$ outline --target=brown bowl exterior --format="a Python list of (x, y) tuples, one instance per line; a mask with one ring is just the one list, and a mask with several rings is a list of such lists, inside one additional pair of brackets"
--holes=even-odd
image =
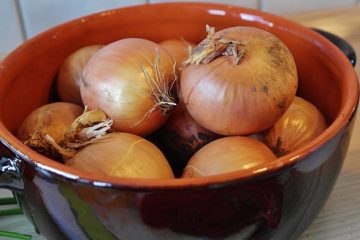
[[(188, 3), (146, 5), (112, 10), (77, 19), (49, 30), (26, 42), (7, 57), (0, 65), (0, 149), (1, 155), (0, 186), (13, 190), (22, 208), (39, 233), (50, 239), (201, 239), (205, 237), (227, 239), (296, 239), (315, 217), (329, 196), (343, 163), (349, 143), (358, 103), (358, 85), (355, 72), (345, 56), (332, 44), (314, 31), (282, 18), (254, 10), (225, 5)], [(310, 144), (268, 165), (246, 171), (196, 179), (154, 180), (146, 181), (131, 179), (100, 178), (67, 167), (30, 150), (14, 137), (19, 124), (30, 111), (54, 99), (54, 80), (60, 65), (68, 55), (80, 47), (92, 44), (106, 44), (125, 37), (141, 37), (157, 42), (167, 39), (182, 37), (193, 42), (198, 42), (206, 36), (205, 29), (206, 23), (219, 29), (238, 25), (255, 26), (272, 32), (286, 43), (294, 55), (299, 73), (299, 85), (298, 94), (314, 103), (324, 114), (330, 125), (327, 130)]]

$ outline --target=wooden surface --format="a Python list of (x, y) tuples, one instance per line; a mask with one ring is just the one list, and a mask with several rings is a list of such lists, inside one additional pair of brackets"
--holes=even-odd
[[(334, 189), (329, 199), (319, 215), (307, 230), (300, 238), (300, 240), (356, 240), (360, 239), (360, 117), (359, 117), (355, 124), (353, 135), (345, 163)], [(317, 27), (336, 34), (347, 40), (354, 48), (360, 59), (360, 7), (354, 7), (348, 8), (311, 12), (293, 15), (287, 15), (286, 17), (310, 27)], [(44, 239), (35, 233), (33, 228), (24, 216), (13, 216), (11, 217), (0, 217), (0, 230), (15, 231), (32, 235), (35, 240)], [(10, 194), (7, 190), (0, 190), (0, 197)], [(360, 77), (360, 62), (355, 68)]]

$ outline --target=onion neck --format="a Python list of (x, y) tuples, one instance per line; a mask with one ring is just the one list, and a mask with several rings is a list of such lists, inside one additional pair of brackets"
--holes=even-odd
[(52, 155), (61, 156), (61, 159), (65, 162), (69, 159), (73, 157), (79, 150), (93, 143), (97, 142), (102, 141), (106, 138), (107, 134), (111, 132), (111, 128), (113, 120), (100, 110), (92, 110), (90, 112), (86, 106), (84, 113), (77, 118), (70, 126), (66, 132), (62, 141), (56, 142), (51, 136), (47, 134), (40, 139), (46, 144), (48, 150)]
[(208, 34), (206, 39), (193, 49), (192, 49), (190, 57), (182, 64), (186, 66), (190, 64), (205, 64), (209, 63), (218, 57), (223, 56), (233, 56), (233, 65), (238, 65), (246, 53), (244, 48), (245, 44), (238, 41), (229, 39), (222, 37), (215, 37), (215, 28), (208, 25), (206, 25), (206, 30)]

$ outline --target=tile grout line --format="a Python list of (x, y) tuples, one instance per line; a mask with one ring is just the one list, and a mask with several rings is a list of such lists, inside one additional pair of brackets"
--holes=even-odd
[(24, 41), (28, 39), (28, 35), (26, 30), (25, 25), (23, 13), (23, 10), (20, 3), (20, 0), (14, 0), (15, 4), (15, 10), (16, 8), (17, 16), (19, 21), (21, 36), (23, 40)]
[(257, 9), (263, 11), (264, 9), (264, 0), (258, 0), (257, 3)]

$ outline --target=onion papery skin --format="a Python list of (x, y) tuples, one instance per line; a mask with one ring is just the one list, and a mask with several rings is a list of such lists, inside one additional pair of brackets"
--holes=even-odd
[(91, 46), (86, 46), (77, 50), (67, 57), (61, 66), (57, 78), (57, 91), (61, 100), (67, 102), (76, 103), (74, 104), (83, 105), (80, 92), (80, 84), (82, 76), (82, 72), (84, 67), (90, 58), (99, 50), (104, 46), (102, 45), (89, 45)]
[(284, 43), (271, 33), (252, 27), (233, 27), (216, 32), (215, 37), (234, 40), (243, 44), (242, 49), (245, 53), (238, 64), (233, 64), (233, 56), (220, 56), (206, 64), (190, 64), (182, 70), (180, 82), (180, 90), (187, 108), (192, 117), (202, 126), (221, 135), (246, 135), (260, 132), (272, 126), (275, 122), (285, 111), (292, 101), (296, 93), (298, 81), (295, 62), (291, 53)]
[(83, 80), (80, 87), (83, 103), (91, 109), (100, 109), (106, 113), (114, 121), (113, 128), (118, 131), (122, 131), (132, 133), (143, 136), (150, 134), (157, 129), (165, 122), (168, 117), (168, 113), (161, 110), (158, 106), (151, 87), (144, 73), (145, 70), (151, 79), (156, 78), (156, 72), (153, 65), (157, 57), (159, 70), (165, 74), (161, 83), (172, 99), (177, 94), (172, 92), (171, 88), (174, 84), (176, 77), (173, 58), (157, 44), (149, 40), (134, 38), (127, 38), (116, 41), (105, 46), (92, 57), (85, 66), (83, 73)]
[(220, 137), (219, 135), (204, 128), (195, 121), (188, 112), (184, 104), (180, 101), (178, 105), (165, 124), (149, 138), (154, 142), (163, 152), (168, 160), (176, 176), (181, 176), (184, 168), (189, 160), (195, 153), (195, 152), (208, 143)]
[(118, 132), (108, 134), (105, 138), (86, 147), (76, 153), (74, 157), (67, 161), (66, 165), (88, 172), (100, 175), (101, 176), (111, 176), (131, 178), (154, 179), (169, 179), (174, 177), (171, 167), (162, 153), (154, 144), (139, 136), (129, 133)]
[(297, 149), (316, 138), (318, 136), (327, 128), (327, 123), (322, 113), (310, 102), (300, 97), (296, 96), (293, 102), (287, 110), (281, 117), (265, 134), (265, 143), (273, 150), (276, 155), (281, 156)]
[(203, 147), (198, 151), (195, 154), (189, 161), (183, 173), (183, 178), (189, 178), (207, 176), (220, 174), (244, 170), (268, 163), (276, 159), (276, 157), (270, 149), (263, 143), (253, 138), (241, 136), (227, 136), (229, 137), (224, 137), (211, 142)]
[(38, 132), (42, 135), (48, 134), (53, 138), (55, 142), (59, 142), (64, 139), (64, 134), (76, 118), (81, 115), (83, 111), (83, 107), (72, 103), (64, 102), (56, 102), (52, 103), (46, 104), (36, 109), (29, 114), (24, 120), (20, 126), (17, 132), (17, 138), (23, 141), (28, 140), (33, 134)]
[(164, 49), (175, 59), (177, 68), (177, 69), (181, 71), (182, 63), (189, 58), (190, 51), (189, 50), (194, 47), (197, 46), (193, 43), (182, 39), (169, 39), (159, 43), (160, 46)]

